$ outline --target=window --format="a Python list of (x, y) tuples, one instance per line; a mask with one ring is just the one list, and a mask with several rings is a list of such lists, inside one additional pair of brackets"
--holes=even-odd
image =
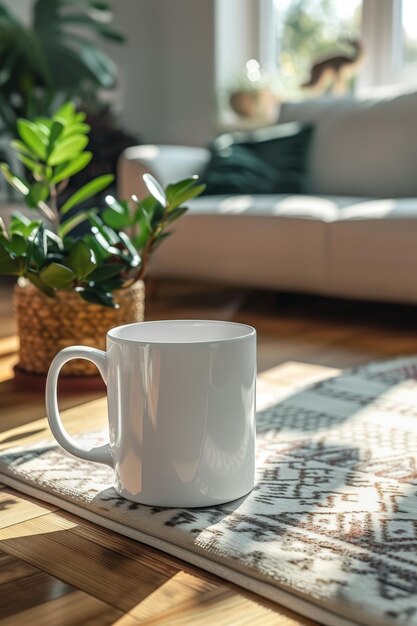
[(417, 72), (417, 0), (402, 0), (401, 15), (401, 35), (402, 49), (401, 60), (403, 68), (407, 73), (408, 71)]
[(361, 39), (364, 45), (366, 57), (359, 75), (351, 80), (351, 89), (403, 83), (417, 83), (417, 0), (260, 0), (260, 57), (261, 65), (266, 68), (276, 77), (277, 87), (287, 96), (299, 92), (300, 85), (307, 79), (311, 65), (317, 58), (334, 53), (353, 55), (354, 51), (347, 39)]
[(274, 0), (274, 36), (275, 62), (278, 81), (287, 91), (297, 89), (308, 77), (310, 68), (313, 61), (320, 57), (339, 52), (347, 55), (354, 54), (348, 39), (360, 39), (361, 9), (361, 0), (300, 0)]

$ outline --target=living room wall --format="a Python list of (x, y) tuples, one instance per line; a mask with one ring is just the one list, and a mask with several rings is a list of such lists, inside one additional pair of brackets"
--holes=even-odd
[(214, 0), (174, 0), (118, 0), (113, 2), (116, 24), (126, 33), (128, 40), (125, 46), (119, 48), (113, 47), (112, 54), (120, 67), (120, 102), (126, 126), (139, 135), (143, 141), (159, 143), (204, 144), (212, 135), (214, 128), (215, 103), (214, 98), (215, 72), (214, 47)]

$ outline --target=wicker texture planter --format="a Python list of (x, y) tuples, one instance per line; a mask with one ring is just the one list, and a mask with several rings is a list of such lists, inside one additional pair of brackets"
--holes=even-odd
[[(55, 298), (48, 298), (30, 284), (16, 285), (14, 292), (14, 306), (17, 320), (20, 343), (18, 368), (29, 373), (46, 374), (52, 359), (59, 350), (70, 345), (86, 345), (102, 349), (106, 349), (106, 334), (109, 329), (122, 324), (144, 320), (145, 289), (143, 281), (139, 281), (130, 287), (116, 292), (115, 299), (119, 305), (120, 309), (112, 309), (84, 301), (76, 293), (63, 291), (57, 293)], [(98, 376), (97, 368), (91, 363), (84, 360), (73, 360), (64, 366), (62, 376)]]

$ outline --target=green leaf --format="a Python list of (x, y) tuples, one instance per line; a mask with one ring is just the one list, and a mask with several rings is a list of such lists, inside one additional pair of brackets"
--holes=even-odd
[(160, 204), (151, 196), (149, 196), (137, 204), (137, 208), (133, 219), (133, 223), (141, 224), (144, 220), (147, 224), (151, 230), (152, 226), (151, 220), (155, 209)]
[(178, 207), (168, 213), (168, 218), (166, 222), (171, 223), (180, 217), (188, 211), (188, 207)]
[(82, 279), (90, 275), (97, 266), (97, 262), (96, 257), (92, 249), (83, 241), (79, 239), (71, 250), (69, 257), (69, 264), (76, 274), (77, 278)]
[(64, 104), (58, 109), (54, 115), (54, 118), (61, 118), (67, 122), (68, 122), (73, 120), (76, 114), (75, 106), (73, 102), (69, 101)]
[(96, 226), (91, 229), (92, 233), (96, 242), (108, 253), (110, 247), (110, 243), (109, 242), (103, 235)]
[(31, 150), (21, 141), (17, 139), (10, 141), (10, 145), (15, 151), (15, 152), (23, 154), (26, 156), (30, 157), (32, 159), (37, 159), (38, 155)]
[(114, 176), (109, 174), (110, 175), (103, 175), (93, 180), (86, 184), (73, 194), (63, 205), (60, 210), (61, 214), (67, 213), (70, 209), (97, 194), (110, 185), (114, 181)]
[(96, 226), (92, 226), (94, 227), (90, 230), (94, 236), (94, 238), (99, 245), (109, 254), (110, 254), (109, 249), (110, 251), (111, 246), (108, 240), (103, 235)]
[(42, 159), (46, 159), (46, 145), (47, 141), (45, 136), (39, 128), (31, 121), (23, 119), (17, 119), (17, 128), (19, 135), (26, 146), (38, 156)]
[(123, 215), (118, 212), (106, 207), (103, 211), (101, 215), (103, 220), (106, 225), (112, 228), (117, 229), (121, 229), (129, 226), (131, 222), (129, 217), (127, 218)]
[(98, 229), (98, 230), (107, 241), (109, 245), (119, 245), (120, 241), (119, 235), (110, 227), (106, 226), (98, 215), (91, 214), (89, 217), (89, 220), (92, 225)]
[(132, 224), (132, 218), (130, 214), (128, 203), (124, 201), (119, 202), (111, 196), (107, 196), (105, 199), (107, 206), (103, 211), (101, 215), (104, 223), (112, 228), (121, 229), (126, 227)]
[(134, 236), (132, 239), (134, 246), (139, 250), (143, 250), (143, 249), (148, 241), (149, 239), (150, 234), (151, 233), (144, 230), (139, 233), (139, 234)]
[(118, 234), (124, 245), (130, 257), (129, 261), (130, 267), (137, 267), (140, 263), (141, 259), (135, 247), (130, 239), (126, 233), (121, 230)]
[(62, 19), (68, 24), (74, 24), (84, 26), (89, 26), (93, 30), (103, 37), (118, 43), (121, 43), (125, 41), (125, 37), (120, 32), (109, 27), (93, 16), (86, 14), (69, 14)]
[[(136, 248), (140, 250), (145, 246), (150, 237), (152, 233), (152, 225), (150, 220), (150, 216), (146, 210), (144, 206), (146, 200), (138, 205), (134, 220), (139, 227), (140, 231), (138, 235), (133, 238), (133, 242)], [(150, 197), (152, 200), (154, 198)]]
[(162, 187), (156, 179), (150, 174), (146, 173), (142, 177), (145, 184), (149, 192), (157, 201), (163, 207), (167, 207), (167, 199), (164, 191)]
[(124, 254), (123, 250), (118, 247), (111, 245), (110, 245), (108, 249), (108, 252), (111, 256), (116, 257), (120, 259), (125, 263), (130, 265), (130, 259), (127, 258), (125, 252)]
[(59, 226), (58, 232), (61, 237), (65, 237), (72, 230), (77, 226), (89, 218), (93, 212), (93, 209), (88, 211), (83, 211), (79, 212), (72, 216)]
[(109, 13), (112, 15), (111, 10), (111, 6), (108, 2), (104, 2), (92, 0), (90, 0), (91, 7), (98, 11)]
[(69, 253), (74, 244), (76, 243), (77, 239), (71, 236), (71, 235), (67, 235), (62, 238), (65, 252)]
[(115, 30), (105, 25), (101, 25), (98, 30), (99, 34), (103, 37), (107, 39), (116, 43), (124, 43), (126, 40), (125, 36), (118, 31)]
[(2, 243), (0, 243), (0, 275), (19, 275), (24, 271), (25, 263), (23, 259), (17, 259), (14, 254), (10, 252), (4, 248)]
[(83, 63), (88, 69), (92, 76), (102, 88), (110, 89), (114, 87), (115, 85), (117, 73), (117, 67), (113, 60), (108, 55), (84, 38), (77, 37), (77, 41), (80, 45), (79, 54)]
[(29, 238), (33, 231), (40, 226), (41, 222), (40, 220), (36, 220), (32, 221), (25, 216), (15, 211), (10, 220), (9, 229), (10, 234), (16, 233), (20, 234), (26, 238)]
[(177, 195), (170, 201), (168, 209), (169, 212), (173, 210), (188, 201), (198, 196), (203, 192), (206, 187), (207, 186), (203, 184), (201, 184), (185, 190)]
[(107, 292), (113, 292), (118, 289), (119, 289), (123, 286), (126, 281), (124, 279), (120, 278), (114, 278), (104, 281), (102, 281), (94, 285)]
[(33, 121), (38, 127), (42, 129), (43, 133), (47, 136), (49, 136), (49, 133), (53, 125), (54, 121), (53, 119), (46, 117), (42, 116), (40, 117), (36, 117)]
[(11, 172), (9, 165), (5, 163), (0, 163), (0, 171), (2, 172), (8, 183), (25, 196), (29, 193), (29, 185), (22, 179), (16, 175)]
[(154, 229), (159, 226), (164, 217), (165, 209), (158, 203), (155, 207), (151, 220), (152, 229)]
[(93, 229), (91, 234), (84, 235), (83, 239), (87, 244), (94, 252), (99, 263), (101, 263), (109, 257), (109, 251), (108, 253), (109, 244), (99, 232), (97, 229)]
[(76, 136), (71, 136), (63, 140), (55, 145), (47, 160), (48, 164), (54, 166), (76, 158), (84, 149), (88, 143), (88, 137), (81, 135), (74, 135)]
[(91, 128), (88, 124), (82, 123), (74, 123), (65, 127), (65, 128), (62, 134), (62, 138), (66, 138), (70, 136), (77, 135), (84, 135), (88, 134)]
[(61, 0), (61, 4), (68, 4), (72, 7), (75, 5), (79, 5), (84, 8), (91, 9), (109, 14), (110, 18), (112, 17), (111, 7), (109, 3), (101, 1), (95, 0)]
[(17, 233), (13, 233), (9, 239), (3, 239), (2, 244), (4, 248), (13, 254), (17, 257), (20, 257), (26, 254), (27, 249), (28, 245), (27, 241), (22, 235)]
[(47, 239), (45, 234), (45, 230), (43, 224), (40, 224), (38, 228), (34, 233), (31, 239), (27, 254), (26, 265), (29, 268), (33, 263), (38, 270), (43, 266), (47, 256)]
[(60, 122), (55, 120), (51, 128), (49, 138), (49, 142), (47, 152), (48, 156), (51, 154), (57, 141), (59, 138), (64, 128), (64, 124)]
[(16, 225), (17, 228), (23, 227), (28, 225), (32, 222), (31, 221), (27, 216), (23, 214), (18, 211), (14, 211), (12, 215), (10, 221), (9, 230), (12, 232), (21, 232), (19, 231), (13, 231), (13, 227)]
[(83, 152), (78, 156), (70, 162), (61, 165), (56, 168), (53, 176), (51, 180), (51, 184), (56, 184), (74, 175), (84, 169), (90, 162), (93, 156), (91, 152)]
[(120, 275), (124, 268), (120, 263), (104, 263), (98, 267), (90, 274), (89, 279), (97, 283), (103, 281), (105, 281)]
[(164, 207), (158, 202), (157, 202), (153, 196), (149, 196), (142, 201), (138, 203), (136, 212), (134, 218), (134, 222), (140, 225), (141, 229), (152, 231), (159, 225), (164, 215), (165, 211)]
[(113, 196), (109, 195), (107, 195), (105, 199), (105, 202), (108, 207), (112, 209), (118, 213), (122, 215), (129, 215), (129, 207), (127, 201), (117, 201)]
[(36, 208), (39, 204), (41, 202), (45, 201), (49, 195), (49, 189), (47, 185), (41, 182), (37, 182), (30, 187), (29, 192), (26, 197), (26, 201), (28, 205), (32, 208)]
[(79, 288), (77, 290), (80, 296), (85, 300), (91, 303), (97, 304), (108, 307), (113, 308), (118, 308), (118, 305), (114, 301), (111, 293), (97, 289), (89, 288), (91, 289)]
[(55, 293), (54, 290), (43, 282), (38, 273), (32, 270), (27, 270), (25, 274), (26, 278), (37, 288), (47, 296), (50, 297), (55, 297)]
[(33, 122), (37, 128), (41, 133), (47, 146), (47, 144), (49, 139), (50, 130), (52, 126), (52, 122), (46, 119), (46, 123), (37, 119), (33, 121)]
[(81, 123), (85, 121), (87, 116), (86, 115), (84, 112), (79, 112), (74, 116), (74, 120), (72, 120), (76, 123)]
[(42, 281), (48, 286), (55, 289), (64, 289), (70, 287), (76, 276), (73, 270), (59, 263), (52, 262), (40, 271), (39, 275)]
[(45, 233), (47, 240), (48, 250), (51, 249), (55, 249), (59, 251), (63, 251), (64, 247), (63, 242), (59, 235), (48, 229), (45, 229)]
[(26, 154), (16, 153), (16, 158), (20, 161), (32, 172), (36, 174), (40, 174), (43, 168), (43, 166), (39, 163), (35, 161), (31, 158), (25, 155)]
[(197, 174), (189, 178), (181, 180), (175, 183), (171, 184), (167, 186), (165, 191), (168, 203), (184, 191), (195, 185), (198, 178)]

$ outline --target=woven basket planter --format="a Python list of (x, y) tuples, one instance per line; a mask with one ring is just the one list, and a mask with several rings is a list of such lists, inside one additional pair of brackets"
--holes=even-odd
[[(17, 284), (14, 291), (14, 305), (20, 341), (18, 369), (27, 373), (38, 374), (46, 374), (52, 359), (62, 348), (73, 345), (86, 345), (106, 350), (106, 334), (109, 329), (122, 324), (143, 321), (144, 317), (145, 289), (143, 281), (139, 281), (130, 287), (115, 293), (115, 299), (120, 308), (113, 309), (86, 302), (73, 292), (59, 291), (54, 298), (49, 298), (28, 283), (23, 286)], [(62, 370), (62, 376), (98, 376), (97, 368), (89, 361), (77, 359), (66, 364)]]

